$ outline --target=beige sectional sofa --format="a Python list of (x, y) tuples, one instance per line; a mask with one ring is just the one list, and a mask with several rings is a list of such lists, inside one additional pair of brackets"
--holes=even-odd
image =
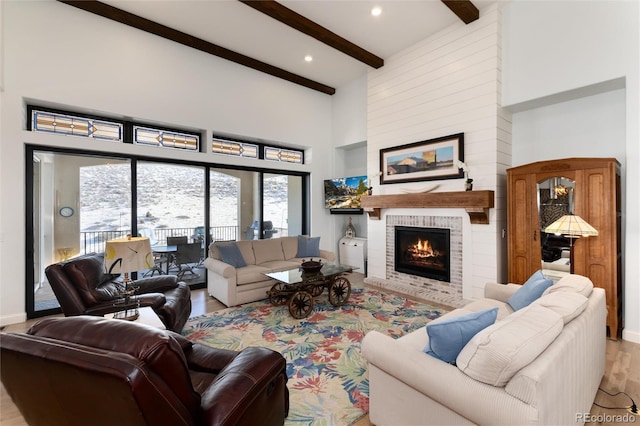
[(477, 333), (463, 348), (456, 359), (456, 365), (447, 363), (423, 352), (429, 338), (424, 327), (395, 340), (376, 331), (368, 332), (362, 343), (362, 353), (369, 363), (370, 421), (378, 426), (390, 425), (465, 424), (492, 425), (563, 425), (584, 423), (583, 413), (589, 413), (605, 369), (606, 319), (605, 292), (600, 288), (594, 288), (589, 278), (569, 274), (547, 289), (539, 299), (515, 312), (506, 302), (521, 285), (486, 284), (485, 299), (472, 302), (463, 308), (454, 310), (433, 322), (491, 308), (498, 308), (498, 317), (495, 323)]
[[(215, 242), (210, 245), (207, 259), (203, 262), (208, 271), (208, 293), (227, 306), (233, 306), (267, 298), (267, 291), (277, 282), (267, 277), (263, 273), (285, 270), (299, 266), (304, 259), (308, 260), (311, 256), (298, 257), (298, 236), (258, 240), (246, 240), (234, 242)], [(218, 247), (236, 244), (247, 266), (237, 267), (223, 261)], [(335, 254), (330, 251), (319, 249), (319, 256), (314, 256), (315, 261), (319, 258), (326, 262), (335, 262)]]

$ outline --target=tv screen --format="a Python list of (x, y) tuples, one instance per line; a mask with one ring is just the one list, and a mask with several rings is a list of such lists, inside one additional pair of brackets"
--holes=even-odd
[(324, 180), (324, 194), (325, 208), (333, 210), (361, 210), (361, 204), (360, 197), (367, 193), (368, 187), (367, 176), (356, 176)]

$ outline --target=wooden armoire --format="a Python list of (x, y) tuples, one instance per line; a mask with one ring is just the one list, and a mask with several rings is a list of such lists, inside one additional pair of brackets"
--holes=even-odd
[(532, 163), (507, 169), (508, 263), (508, 282), (523, 284), (536, 271), (541, 269), (542, 259), (541, 240), (549, 237), (541, 223), (540, 215), (541, 195), (547, 189), (541, 189), (540, 185), (556, 178), (564, 178), (573, 181), (572, 197), (568, 213), (578, 215), (598, 231), (598, 236), (572, 239), (572, 273), (589, 277), (596, 287), (602, 288), (606, 291), (608, 333), (611, 338), (617, 339), (622, 329), (621, 217), (620, 186), (620, 165), (615, 158), (569, 158)]

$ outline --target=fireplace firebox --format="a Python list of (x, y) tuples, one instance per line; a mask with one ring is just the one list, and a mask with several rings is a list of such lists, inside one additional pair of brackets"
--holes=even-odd
[(431, 228), (395, 226), (395, 271), (411, 274), (446, 282), (450, 282), (450, 230), (441, 228)]

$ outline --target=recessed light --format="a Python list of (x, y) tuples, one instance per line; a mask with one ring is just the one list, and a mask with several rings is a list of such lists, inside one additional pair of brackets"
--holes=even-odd
[(313, 61), (313, 57), (310, 55), (306, 55), (304, 59), (307, 62), (309, 62)]
[(379, 16), (382, 12), (382, 10), (381, 8), (376, 6), (377, 7), (372, 8), (371, 13), (371, 15), (375, 16)]

